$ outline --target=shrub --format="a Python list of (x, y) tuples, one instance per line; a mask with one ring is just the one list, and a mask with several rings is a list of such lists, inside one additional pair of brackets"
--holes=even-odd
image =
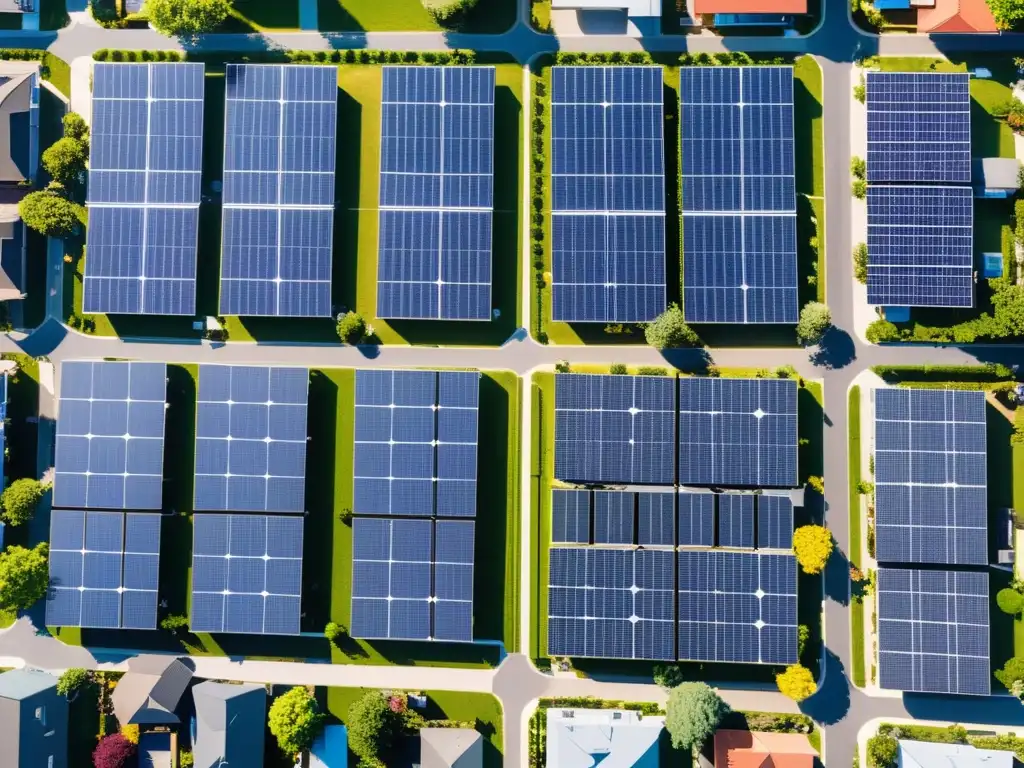
[(781, 693), (794, 701), (799, 702), (813, 695), (817, 689), (816, 684), (809, 669), (799, 664), (789, 666), (784, 672), (776, 674), (776, 683)]
[(62, 119), (63, 131), (64, 136), (87, 144), (89, 137), (89, 127), (79, 113), (71, 112), (67, 112)]
[(853, 156), (851, 159), (851, 174), (857, 179), (866, 179), (866, 161), (858, 156)]
[(0, 496), (0, 516), (7, 523), (15, 526), (25, 524), (33, 518), (39, 503), (44, 493), (45, 486), (33, 478), (20, 478), (7, 487)]
[(628, 370), (626, 365), (621, 363), (614, 363), (610, 365), (609, 370), (611, 374), (616, 375), (623, 375), (627, 374)]
[(1012, 616), (1019, 615), (1024, 608), (1024, 595), (1011, 588), (1004, 588), (997, 593), (996, 600), (998, 606), (1001, 611)]
[(179, 760), (178, 764), (179, 768), (194, 768), (194, 754), (190, 751), (182, 751), (179, 755)]
[(69, 185), (77, 181), (84, 171), (88, 156), (87, 147), (75, 138), (65, 137), (58, 140), (42, 153), (42, 164), (52, 179), (64, 185)]
[(343, 343), (356, 345), (361, 343), (365, 340), (367, 327), (364, 318), (358, 313), (353, 311), (349, 311), (338, 321), (337, 330), (339, 337)]
[(93, 753), (93, 763), (96, 768), (127, 768), (134, 765), (134, 758), (136, 754), (136, 746), (118, 732), (106, 736), (101, 739)]
[(56, 691), (60, 695), (70, 698), (82, 688), (90, 682), (91, 678), (89, 672), (82, 668), (71, 668), (63, 672), (59, 678), (56, 687)]
[(656, 366), (641, 366), (637, 368), (637, 375), (644, 376), (664, 376), (668, 375), (668, 369)]
[(134, 724), (122, 725), (119, 732), (130, 742), (135, 745), (137, 745), (139, 741), (139, 726)]
[(349, 748), (363, 763), (376, 764), (389, 755), (402, 730), (402, 714), (391, 707), (387, 698), (379, 691), (369, 691), (351, 705), (348, 712)]
[[(855, 99), (862, 104), (866, 102), (866, 86), (863, 73), (860, 78), (860, 82), (854, 86), (853, 93)], [(854, 0), (854, 2), (858, 2), (858, 0)]]
[(660, 664), (654, 666), (653, 673), (654, 682), (661, 687), (669, 689), (676, 687), (684, 682), (684, 676), (680, 667), (675, 664)]
[(820, 494), (824, 495), (824, 482), (822, 477), (812, 475), (807, 478), (807, 484), (814, 490)]
[(798, 528), (794, 531), (793, 544), (796, 557), (805, 573), (812, 574), (820, 573), (824, 568), (830, 556), (833, 546), (832, 536), (826, 528), (816, 525), (806, 525)]
[(49, 583), (48, 554), (48, 545), (44, 542), (31, 549), (15, 545), (8, 546), (0, 555), (0, 610), (14, 610), (27, 609), (46, 595)]
[(810, 638), (810, 627), (804, 624), (800, 624), (798, 627), (798, 658), (803, 656), (807, 643)]
[(867, 188), (867, 184), (865, 180), (861, 179), (855, 179), (851, 186), (851, 192), (854, 198), (859, 200), (863, 200), (866, 198)]
[(645, 331), (645, 337), (648, 344), (657, 349), (697, 346), (701, 343), (696, 333), (686, 324), (682, 311), (677, 304), (671, 304), (668, 309), (651, 322), (646, 324)]
[(27, 226), (46, 236), (62, 238), (70, 234), (85, 216), (81, 207), (52, 190), (40, 190), (26, 195), (18, 204), (19, 214)]
[(315, 698), (303, 687), (294, 687), (274, 701), (270, 708), (268, 717), (269, 729), (276, 739), (280, 748), (286, 755), (293, 756), (300, 752), (309, 748), (323, 724), (323, 715), (319, 712)]
[(183, 629), (188, 627), (188, 617), (178, 614), (170, 614), (160, 621), (160, 627), (166, 631), (176, 634), (179, 629)]
[(870, 768), (896, 768), (899, 748), (897, 739), (889, 735), (878, 734), (867, 741), (867, 760)]
[(477, 0), (422, 0), (422, 4), (429, 14), (438, 24), (445, 25), (451, 24), (463, 15), (473, 9), (477, 5)]
[(333, 644), (339, 638), (346, 634), (346, 631), (344, 627), (334, 622), (330, 622), (325, 626), (324, 633), (325, 637)]
[(868, 249), (866, 243), (861, 242), (855, 247), (853, 252), (854, 270), (854, 276), (857, 281), (866, 285), (868, 274)]
[(900, 330), (893, 323), (881, 318), (872, 322), (866, 329), (866, 337), (869, 342), (877, 344), (878, 343), (900, 340), (901, 336)]

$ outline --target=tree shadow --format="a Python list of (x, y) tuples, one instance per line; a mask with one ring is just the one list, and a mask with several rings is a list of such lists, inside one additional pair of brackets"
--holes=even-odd
[(315, 370), (310, 373), (307, 458), (306, 507), (303, 542), (302, 626), (305, 631), (321, 632), (330, 618), (332, 583), (336, 437), (338, 406), (338, 387), (330, 378)]
[(816, 349), (810, 356), (810, 361), (816, 366), (828, 369), (837, 369), (845, 367), (856, 359), (856, 349), (854, 340), (845, 330), (832, 326), (826, 333)]
[(844, 667), (837, 655), (825, 647), (824, 683), (814, 695), (799, 704), (800, 711), (811, 717), (817, 722), (826, 725), (833, 725), (844, 719), (850, 708), (851, 698), (850, 688)]
[[(340, 312), (356, 309), (357, 291), (358, 248), (362, 135), (362, 104), (339, 86), (337, 107), (336, 168), (345, 170), (345, 183), (336, 183), (336, 204), (334, 217), (332, 302)], [(330, 1), (323, 0), (322, 5)]]

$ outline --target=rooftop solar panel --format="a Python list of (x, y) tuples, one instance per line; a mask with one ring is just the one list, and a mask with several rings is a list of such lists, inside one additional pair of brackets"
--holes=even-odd
[(671, 491), (644, 491), (638, 493), (637, 508), (638, 528), (637, 543), (641, 546), (676, 546), (675, 513), (675, 493)]
[(991, 674), (989, 640), (989, 581), (987, 572), (928, 571), (881, 568), (877, 572), (879, 685), (885, 689), (930, 693), (989, 695)]
[(300, 631), (303, 539), (303, 521), (297, 517), (258, 515), (201, 514), (193, 517), (194, 525), (191, 617), (190, 628), (192, 632), (297, 635)]
[(764, 488), (797, 486), (797, 382), (785, 379), (736, 379), (684, 377), (679, 379), (679, 483), (685, 485), (705, 485)]
[(399, 319), (489, 320), (491, 316), (491, 248), (492, 238), (495, 68), (491, 67), (396, 67), (383, 67), (377, 316)]
[(586, 66), (580, 67), (552, 67), (552, 238), (553, 244), (552, 319), (567, 322), (640, 322), (652, 320), (665, 309), (665, 201), (663, 119), (663, 75), (661, 67)]
[(870, 185), (867, 192), (868, 216), (868, 302), (875, 305), (923, 307), (971, 307), (974, 301), (973, 214), (973, 190), (969, 187), (878, 186)]
[(798, 312), (796, 247), (796, 211), (792, 67), (767, 66), (763, 67), (683, 67), (680, 71), (680, 120), (684, 273), (683, 302), (686, 321), (701, 323), (796, 323)]
[(867, 140), (867, 177), (869, 182), (933, 182), (970, 184), (971, 178), (970, 73), (917, 72), (911, 73), (868, 71), (866, 75)]
[(793, 544), (794, 522), (794, 512), (792, 500), (788, 496), (783, 496), (763, 494), (758, 496), (757, 505), (757, 545), (758, 549), (791, 549)]
[(674, 480), (675, 398), (673, 378), (613, 375), (556, 374), (555, 403), (555, 477), (563, 480), (599, 483), (672, 484)]
[(585, 490), (552, 489), (552, 543), (573, 543), (586, 544), (590, 542), (591, 499), (591, 491)]
[(200, 63), (99, 63), (93, 66), (88, 211), (88, 247), (83, 290), (84, 313), (194, 315), (202, 150), (204, 65)]
[(162, 507), (164, 429), (166, 394), (166, 367), (165, 363), (104, 361), (65, 361), (60, 368), (60, 406), (57, 427), (53, 507), (155, 510)]
[(678, 546), (713, 546), (715, 534), (714, 523), (714, 506), (715, 494), (708, 492), (699, 492), (681, 491), (678, 495)]
[(305, 485), (308, 389), (308, 371), (304, 368), (273, 368), (206, 364), (200, 366), (196, 434), (195, 511), (283, 512), (300, 513), (305, 511)]
[(903, 388), (882, 388), (875, 390), (875, 443), (876, 553), (878, 561), (893, 563), (936, 563), (985, 565), (988, 561), (987, 530), (986, 404), (983, 391), (930, 390)]
[(634, 526), (636, 498), (634, 493), (619, 491), (594, 491), (594, 541), (598, 544), (619, 544), (628, 545), (634, 543)]
[(475, 534), (475, 523), (471, 520), (436, 520), (435, 525), (433, 597), (432, 610), (433, 614), (432, 639), (440, 641), (472, 642), (472, 625)]
[(322, 317), (331, 315), (331, 264), (334, 206), (335, 144), (337, 113), (337, 70), (329, 66), (227, 64), (226, 77), (225, 139), (220, 313), (229, 315)]
[(718, 499), (718, 516), (719, 546), (737, 548), (754, 548), (754, 496), (750, 494), (719, 494)]

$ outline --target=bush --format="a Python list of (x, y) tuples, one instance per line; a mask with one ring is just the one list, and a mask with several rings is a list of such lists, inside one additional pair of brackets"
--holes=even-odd
[(364, 318), (358, 313), (353, 311), (349, 311), (338, 321), (337, 330), (339, 337), (343, 343), (355, 345), (361, 343), (365, 340), (367, 327)]
[(668, 369), (656, 366), (641, 366), (637, 368), (637, 375), (644, 376), (664, 376), (668, 375)]
[(432, 18), (439, 24), (443, 25), (450, 24), (466, 13), (473, 9), (477, 5), (477, 0), (422, 0), (422, 4)]
[(13, 482), (0, 495), (0, 517), (7, 523), (14, 526), (25, 524), (33, 518), (39, 503), (44, 493), (45, 486), (40, 482), (32, 478), (21, 478)]
[(862, 179), (855, 179), (851, 186), (851, 192), (854, 198), (859, 200), (863, 200), (866, 198), (867, 188), (867, 182)]
[(1024, 608), (1024, 595), (1011, 588), (1004, 588), (997, 593), (996, 600), (998, 606), (1001, 611), (1012, 616), (1019, 615)]
[(56, 687), (56, 691), (60, 695), (70, 698), (91, 681), (90, 672), (82, 668), (71, 668), (63, 672), (59, 678)]
[(64, 185), (69, 185), (77, 181), (85, 170), (88, 154), (87, 147), (75, 138), (65, 137), (58, 140), (42, 153), (42, 165), (53, 180)]
[(1019, 0), (985, 0), (994, 18), (997, 28), (1001, 30), (1008, 30), (1019, 29), (1024, 21), (1024, 4)]
[(729, 707), (710, 686), (702, 682), (684, 682), (671, 690), (666, 706), (665, 728), (670, 734), (673, 748), (688, 751), (701, 748), (705, 741), (713, 735), (723, 717), (730, 711)]
[(402, 731), (402, 714), (390, 708), (388, 700), (380, 691), (369, 691), (351, 705), (348, 712), (348, 728), (349, 748), (364, 763), (374, 765), (380, 762), (383, 758), (388, 757)]
[(807, 484), (814, 490), (820, 494), (824, 495), (824, 482), (822, 477), (812, 475), (807, 478)]
[(870, 768), (896, 768), (898, 755), (898, 740), (891, 736), (881, 734), (870, 738), (867, 743), (867, 760)]
[(819, 343), (825, 334), (832, 326), (831, 312), (827, 305), (816, 301), (811, 301), (803, 306), (796, 327), (796, 334), (801, 343), (808, 345), (814, 345)]
[(138, 745), (140, 732), (139, 730), (139, 726), (134, 724), (122, 725), (119, 732), (130, 742), (135, 745)]
[(682, 310), (675, 304), (671, 304), (668, 309), (651, 322), (646, 324), (645, 331), (645, 337), (648, 344), (657, 349), (699, 346), (701, 341), (694, 331), (686, 324)]
[(816, 525), (806, 525), (798, 528), (794, 531), (793, 544), (796, 557), (805, 573), (812, 574), (820, 573), (824, 568), (831, 554), (833, 543), (831, 535), (826, 528)]
[(0, 610), (16, 610), (27, 609), (45, 596), (49, 585), (48, 544), (44, 542), (31, 549), (15, 545), (8, 546), (0, 555)]
[(194, 754), (190, 751), (182, 751), (179, 756), (179, 760), (178, 764), (179, 768), (194, 768)]
[(614, 363), (610, 365), (609, 372), (614, 375), (624, 375), (628, 373), (627, 365), (619, 363)]
[(79, 113), (71, 112), (67, 112), (62, 119), (63, 131), (64, 137), (70, 138), (83, 143), (88, 147), (89, 133), (89, 127)]
[(325, 637), (333, 644), (339, 638), (346, 634), (345, 628), (334, 622), (330, 622), (325, 626), (324, 633)]
[[(866, 102), (866, 86), (863, 73), (860, 78), (860, 82), (854, 86), (853, 93), (855, 99), (862, 104)], [(856, 3), (858, 0), (854, 0)]]
[(118, 732), (104, 737), (100, 740), (92, 755), (95, 768), (127, 768), (134, 765), (134, 758), (136, 754), (136, 746)]
[(276, 739), (280, 748), (286, 755), (293, 756), (309, 748), (323, 724), (323, 715), (319, 712), (315, 698), (304, 687), (294, 687), (274, 701), (270, 708), (268, 717), (269, 729)]
[(52, 190), (40, 190), (26, 195), (18, 204), (19, 215), (28, 227), (48, 237), (64, 238), (73, 231), (84, 217), (84, 209)]
[(872, 322), (866, 329), (866, 337), (869, 342), (875, 344), (900, 340), (901, 336), (900, 330), (892, 323), (881, 318)]
[(798, 658), (803, 656), (805, 650), (810, 637), (810, 627), (804, 624), (800, 624), (798, 627)]
[(799, 664), (790, 666), (783, 672), (776, 675), (776, 683), (781, 693), (794, 701), (799, 702), (813, 695), (817, 689), (816, 684), (809, 669)]
[(178, 614), (170, 614), (160, 621), (160, 627), (166, 631), (176, 634), (179, 629), (183, 629), (188, 627), (188, 617)]
[(851, 172), (854, 177), (862, 180), (866, 179), (866, 161), (858, 156), (853, 156), (851, 159)]
[(684, 682), (684, 676), (680, 666), (673, 664), (660, 664), (654, 666), (653, 673), (654, 682), (661, 687), (669, 689), (674, 688)]
[(231, 10), (231, 3), (227, 0), (146, 0), (146, 10), (154, 28), (162, 34), (173, 37), (187, 37), (212, 31), (226, 20)]
[(854, 276), (857, 281), (866, 285), (868, 274), (868, 249), (866, 243), (861, 242), (855, 247), (853, 252), (854, 270)]

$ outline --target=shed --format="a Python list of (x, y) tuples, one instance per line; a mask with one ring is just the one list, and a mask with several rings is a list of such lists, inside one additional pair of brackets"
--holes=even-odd
[(972, 179), (975, 197), (990, 198), (1003, 198), (1012, 197), (1017, 191), (1019, 187), (1020, 162), (1014, 158), (989, 157), (973, 159), (972, 164)]
[(988, 279), (998, 278), (1003, 276), (1003, 257), (1001, 253), (995, 252), (985, 252), (982, 258), (983, 267), (982, 274), (983, 278)]

